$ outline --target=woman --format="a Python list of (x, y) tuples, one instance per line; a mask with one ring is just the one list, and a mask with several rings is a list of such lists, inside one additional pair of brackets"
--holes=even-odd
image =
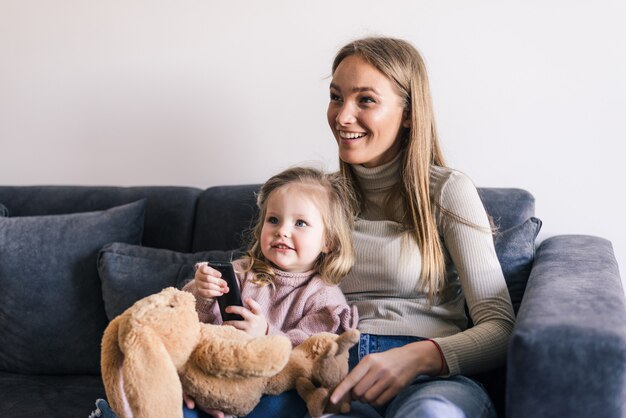
[[(406, 41), (387, 38), (367, 38), (352, 42), (341, 49), (334, 60), (328, 112), (328, 122), (338, 144), (341, 171), (359, 198), (360, 206), (354, 232), (356, 264), (341, 286), (349, 302), (359, 308), (361, 341), (351, 352), (351, 371), (333, 393), (330, 402), (336, 402), (348, 391), (358, 402), (353, 402), (353, 415), (360, 416), (409, 417), (413, 416), (472, 417), (495, 416), (493, 406), (482, 386), (463, 375), (496, 367), (504, 362), (507, 344), (515, 319), (502, 271), (495, 252), (489, 220), (474, 185), (466, 176), (445, 166), (437, 137), (427, 76), (423, 61), (416, 49)], [(474, 325), (469, 329), (465, 311), (466, 302)]]

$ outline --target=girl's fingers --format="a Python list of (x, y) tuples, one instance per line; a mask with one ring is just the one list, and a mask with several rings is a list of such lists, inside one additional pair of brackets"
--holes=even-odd
[(261, 309), (261, 305), (253, 299), (251, 298), (246, 298), (245, 301), (246, 305), (248, 305), (249, 310), (255, 315), (259, 315), (262, 313)]

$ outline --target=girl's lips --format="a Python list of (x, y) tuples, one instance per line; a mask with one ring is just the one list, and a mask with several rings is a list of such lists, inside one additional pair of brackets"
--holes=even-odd
[(281, 243), (277, 243), (279, 244), (272, 244), (271, 246), (273, 249), (283, 251), (294, 250), (293, 248), (288, 246), (288, 245)]

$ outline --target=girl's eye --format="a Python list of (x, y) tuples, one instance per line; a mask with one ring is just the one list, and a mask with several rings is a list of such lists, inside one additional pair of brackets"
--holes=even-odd
[(278, 218), (274, 216), (271, 216), (267, 218), (266, 222), (272, 224), (278, 224)]
[(366, 97), (362, 97), (360, 100), (361, 103), (375, 103), (375, 100), (372, 98), (368, 96), (364, 96)]
[(300, 227), (304, 227), (308, 225), (304, 220), (297, 220), (295, 224), (296, 226)]

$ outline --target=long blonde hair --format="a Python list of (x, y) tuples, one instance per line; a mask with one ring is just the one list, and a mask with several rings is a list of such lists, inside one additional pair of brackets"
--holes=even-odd
[[(429, 83), (424, 61), (417, 50), (409, 43), (403, 40), (383, 37), (372, 37), (354, 41), (341, 48), (335, 57), (332, 68), (333, 74), (339, 65), (345, 58), (355, 55), (363, 59), (382, 73), (393, 83), (404, 104), (405, 110), (410, 116), (410, 128), (405, 128), (400, 139), (404, 156), (402, 174), (402, 181), (398, 185), (398, 191), (403, 200), (405, 213), (400, 221), (413, 233), (422, 256), (422, 268), (419, 283), (421, 288), (428, 291), (429, 300), (433, 300), (434, 295), (443, 289), (445, 282), (445, 257), (433, 210), (436, 203), (432, 201), (430, 190), (430, 170), (432, 165), (445, 167), (436, 129)], [(361, 194), (350, 165), (340, 160), (340, 171), (354, 190), (357, 196)]]
[(254, 282), (261, 285), (272, 284), (275, 277), (274, 269), (263, 254), (260, 244), (260, 239), (267, 210), (267, 201), (273, 192), (288, 185), (296, 183), (314, 186), (311, 190), (311, 197), (315, 199), (324, 223), (324, 235), (329, 251), (318, 256), (314, 263), (313, 268), (327, 284), (338, 284), (344, 276), (348, 274), (354, 263), (355, 255), (352, 243), (352, 232), (354, 221), (354, 207), (356, 200), (351, 190), (347, 185), (342, 176), (337, 174), (326, 174), (322, 171), (314, 168), (304, 167), (293, 167), (273, 176), (262, 186), (257, 197), (257, 205), (259, 209), (259, 217), (255, 226), (252, 230), (252, 243), (246, 256), (249, 260), (247, 271), (252, 271), (255, 276)]

